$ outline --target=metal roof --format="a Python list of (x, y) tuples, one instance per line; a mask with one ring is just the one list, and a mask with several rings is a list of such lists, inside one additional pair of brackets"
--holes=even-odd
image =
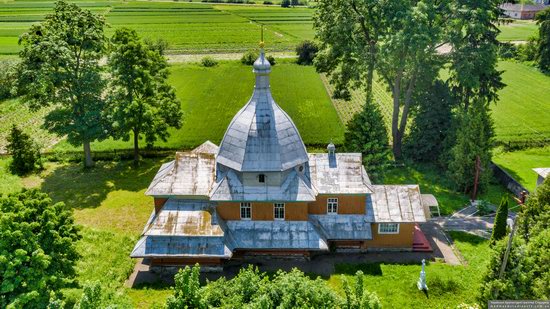
[(208, 140), (191, 151), (193, 153), (207, 153), (215, 155), (218, 153), (219, 149), (219, 147), (215, 144)]
[(224, 243), (224, 237), (184, 236), (143, 236), (137, 243), (130, 256), (135, 258), (158, 257), (208, 257), (231, 258), (232, 252)]
[(215, 178), (215, 155), (208, 153), (184, 152), (177, 152), (175, 160), (162, 165), (145, 194), (155, 196), (201, 196), (208, 197)]
[(372, 205), (375, 222), (426, 222), (426, 219), (422, 202), (422, 199), (418, 185), (374, 185), (373, 188), (374, 192), (372, 195)]
[(283, 182), (280, 186), (245, 186), (243, 184), (235, 171), (229, 170), (222, 178), (220, 182), (213, 188), (210, 199), (213, 201), (316, 201), (316, 195), (307, 179), (294, 170), (290, 171)]
[(362, 164), (362, 157), (361, 153), (338, 153), (334, 154), (320, 153), (310, 153), (309, 157), (310, 175), (312, 184), (319, 194), (333, 194), (337, 193), (346, 194), (364, 194), (372, 192), (370, 180)]
[(276, 103), (271, 94), (269, 82), (270, 65), (262, 51), (259, 58), (254, 65), (254, 71), (256, 79), (253, 95), (246, 105), (234, 116), (225, 133), (216, 159), (218, 163), (239, 171), (283, 171), (308, 161), (306, 149), (295, 125), (291, 119)]
[(550, 173), (550, 168), (534, 168), (533, 171), (535, 171), (537, 174), (543, 178), (547, 178)]
[(172, 236), (178, 235), (187, 236), (223, 236), (224, 234), (217, 221), (218, 218), (214, 215), (215, 209), (215, 205), (203, 200), (191, 200), (169, 199), (160, 210), (147, 225), (143, 234), (147, 236), (157, 235)]
[(312, 223), (308, 221), (227, 221), (226, 223), (234, 238), (236, 243), (235, 249), (285, 249), (308, 250), (328, 250), (327, 243), (316, 230)]
[(316, 220), (325, 237), (330, 240), (361, 240), (372, 239), (371, 222), (367, 216), (363, 215), (345, 215), (342, 214), (338, 215), (309, 215), (310, 220)]

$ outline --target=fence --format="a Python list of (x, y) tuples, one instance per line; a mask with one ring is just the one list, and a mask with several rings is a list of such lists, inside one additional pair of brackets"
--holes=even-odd
[(521, 192), (524, 191), (528, 194), (530, 192), (517, 181), (507, 172), (503, 169), (497, 165), (491, 162), (491, 169), (492, 167), (494, 177), (509, 190), (513, 193), (518, 197), (520, 197)]

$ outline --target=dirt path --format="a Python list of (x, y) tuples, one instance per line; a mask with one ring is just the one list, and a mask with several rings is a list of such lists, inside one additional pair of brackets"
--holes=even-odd
[[(213, 53), (211, 54), (170, 54), (166, 55), (168, 62), (172, 64), (179, 63), (196, 63), (200, 62), (202, 58), (206, 57), (210, 57), (216, 60), (238, 60), (242, 58), (243, 53)], [(296, 58), (295, 53), (291, 52), (271, 52), (267, 54), (272, 56), (276, 59), (287, 59)]]

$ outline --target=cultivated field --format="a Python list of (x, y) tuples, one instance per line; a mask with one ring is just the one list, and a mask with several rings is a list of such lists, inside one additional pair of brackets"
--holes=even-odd
[[(160, 2), (145, 2), (99, 1), (95, 2), (77, 1), (78, 5), (104, 15), (110, 27), (106, 31), (109, 37), (116, 28), (125, 27), (135, 29), (143, 37), (153, 39), (162, 38), (169, 43), (170, 52), (179, 53), (236, 52), (256, 48), (260, 35), (259, 24), (265, 24), (265, 39), (270, 50), (293, 50), (297, 43), (304, 39), (313, 37), (311, 17), (314, 9), (302, 8), (284, 8), (273, 6), (215, 5), (198, 3)], [(28, 1), (9, 1), (0, 4), (0, 54), (15, 54), (19, 49), (18, 36), (28, 29), (32, 24), (43, 20), (45, 15), (52, 11), (53, 1), (38, 2)]]
[[(184, 123), (181, 129), (172, 131), (170, 139), (166, 142), (158, 141), (155, 146), (177, 149), (190, 148), (209, 140), (215, 143), (220, 142), (231, 119), (246, 103), (252, 94), (254, 82), (254, 75), (250, 66), (243, 65), (239, 62), (225, 62), (213, 68), (205, 68), (195, 64), (178, 65), (172, 66), (170, 82), (176, 89), (184, 114)], [(318, 75), (313, 67), (301, 66), (288, 62), (284, 62), (273, 66), (271, 77), (272, 92), (275, 99), (290, 116), (296, 124), (305, 143), (311, 145), (326, 145), (331, 139), (336, 143), (342, 143), (344, 128)], [(93, 143), (92, 150), (105, 150), (131, 148), (132, 142), (115, 141), (108, 141)], [(70, 150), (75, 149), (66, 142), (62, 142), (55, 147), (56, 150)]]

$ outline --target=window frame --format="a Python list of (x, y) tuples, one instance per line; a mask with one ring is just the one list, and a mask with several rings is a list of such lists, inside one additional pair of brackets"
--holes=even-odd
[[(280, 221), (284, 221), (286, 216), (286, 212), (285, 207), (286, 207), (285, 203), (274, 203), (273, 206), (274, 216), (274, 220)], [(277, 208), (281, 209), (282, 207), (282, 218), (277, 218)]]
[[(338, 210), (339, 204), (338, 198), (327, 198), (327, 214), (330, 215), (336, 215), (338, 214)], [(335, 211), (330, 211), (333, 210)], [(333, 208), (335, 209), (332, 209)]]
[[(399, 234), (400, 230), (400, 224), (398, 223), (391, 223), (387, 222), (389, 223), (379, 223), (378, 226), (378, 234)], [(382, 226), (384, 226), (386, 227), (391, 225), (395, 225), (396, 226), (396, 230), (394, 231), (382, 231)]]
[(266, 175), (264, 174), (260, 174), (259, 173), (258, 178), (259, 183), (265, 183), (266, 181)]
[[(240, 219), (243, 220), (252, 220), (252, 204), (249, 202), (241, 202), (240, 205)], [(243, 210), (244, 210), (247, 209), (249, 210), (250, 217), (243, 217)]]

